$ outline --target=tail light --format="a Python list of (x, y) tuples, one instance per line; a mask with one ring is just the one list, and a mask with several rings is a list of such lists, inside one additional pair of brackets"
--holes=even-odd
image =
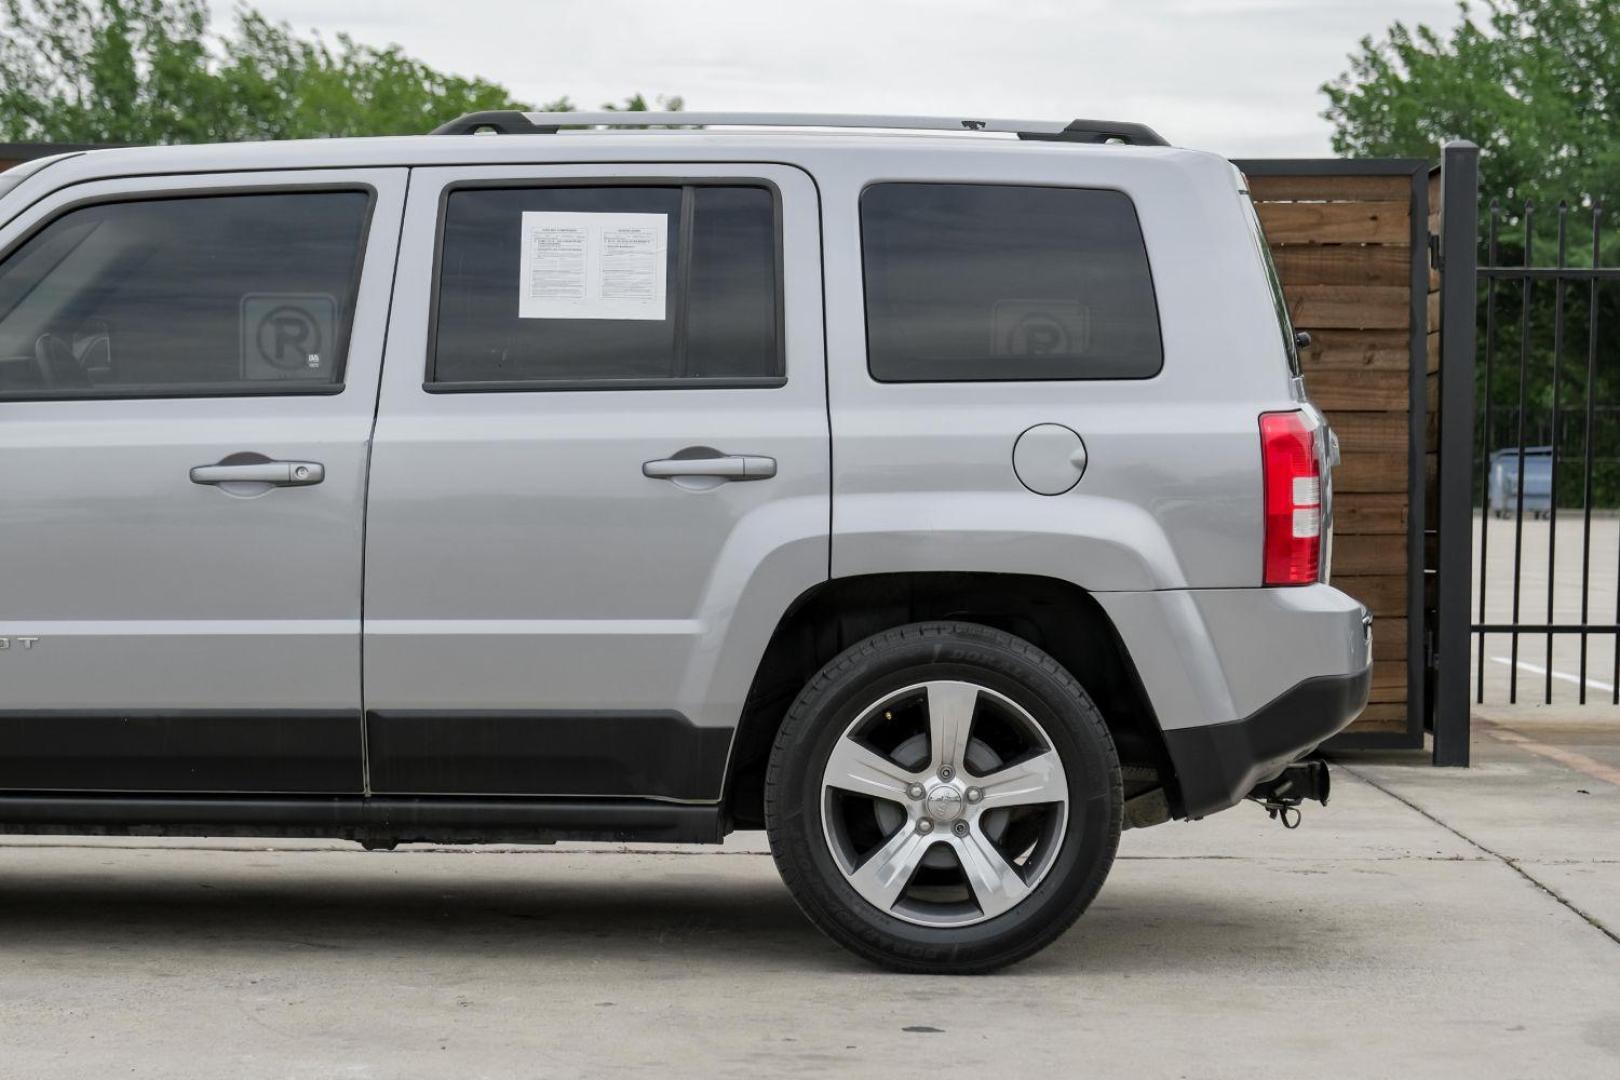
[(1264, 490), (1264, 584), (1268, 586), (1311, 584), (1318, 580), (1321, 562), (1323, 513), (1321, 466), (1316, 453), (1314, 436), (1301, 411), (1262, 413), (1260, 417)]

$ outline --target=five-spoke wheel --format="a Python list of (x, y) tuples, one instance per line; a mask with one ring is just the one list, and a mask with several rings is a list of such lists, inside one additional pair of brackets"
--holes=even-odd
[(902, 688), (875, 701), (852, 722), (834, 746), (823, 772), (823, 825), (828, 846), (856, 892), (880, 910), (924, 926), (959, 926), (999, 916), (1026, 898), (1050, 868), (1067, 822), (1068, 790), (1064, 767), (1043, 729), (1030, 713), (1008, 697), (972, 682), (937, 680)]
[(1117, 755), (1103, 719), (1070, 673), (1030, 643), (987, 627), (961, 623), (922, 623), (875, 635), (834, 658), (806, 687), (787, 715), (773, 749), (766, 789), (766, 816), (773, 854), (794, 897), (818, 925), (842, 944), (882, 964), (913, 971), (984, 971), (1025, 957), (1056, 938), (1090, 902), (1111, 864), (1120, 828), (1122, 803)]

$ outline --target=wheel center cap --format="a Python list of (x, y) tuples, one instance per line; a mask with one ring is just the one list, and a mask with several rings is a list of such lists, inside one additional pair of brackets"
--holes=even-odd
[(928, 792), (925, 803), (926, 813), (937, 822), (949, 822), (960, 816), (963, 806), (963, 794), (953, 786), (941, 785), (933, 788)]

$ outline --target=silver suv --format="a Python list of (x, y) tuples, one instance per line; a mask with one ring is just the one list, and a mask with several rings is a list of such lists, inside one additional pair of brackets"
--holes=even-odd
[[(1025, 958), (1064, 932), (1102, 886), (1123, 828), (1211, 814), (1251, 796), (1275, 808), (1326, 795), (1325, 769), (1298, 759), (1351, 720), (1368, 695), (1370, 622), (1363, 606), (1329, 586), (1331, 433), (1305, 398), (1286, 310), (1240, 172), (1219, 157), (1172, 148), (1141, 125), (834, 117), (494, 113), (468, 116), (426, 137), (101, 151), (48, 159), (0, 178), (0, 830), (343, 837), (381, 848), (408, 841), (718, 841), (733, 829), (765, 829), (786, 884), (815, 924), (861, 956), (902, 970), (979, 972)], [(611, 130), (629, 123), (703, 130)]]

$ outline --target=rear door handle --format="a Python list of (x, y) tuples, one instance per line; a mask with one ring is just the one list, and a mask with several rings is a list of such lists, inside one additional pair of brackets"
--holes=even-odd
[(321, 463), (301, 461), (265, 461), (248, 463), (199, 465), (190, 469), (189, 474), (191, 482), (202, 485), (217, 485), (229, 483), (261, 483), (277, 486), (307, 486), (321, 483), (324, 479), (324, 467)]
[(713, 478), (736, 481), (761, 480), (776, 476), (777, 466), (775, 458), (759, 455), (726, 455), (713, 457), (673, 458), (659, 459), (645, 462), (642, 467), (643, 476), (656, 479)]

